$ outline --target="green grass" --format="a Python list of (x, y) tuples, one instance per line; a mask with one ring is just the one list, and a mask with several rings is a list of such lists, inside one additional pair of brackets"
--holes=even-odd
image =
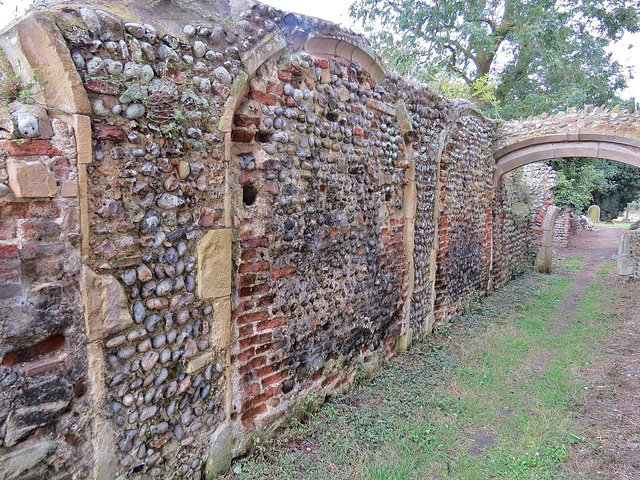
[(578, 256), (554, 256), (552, 268), (553, 272), (568, 274), (573, 274), (579, 271), (583, 268), (585, 261), (584, 257)]
[[(558, 313), (558, 305), (573, 283), (567, 276), (526, 275), (482, 302), (476, 302), (451, 323), (437, 327), (434, 335), (419, 343), (409, 352), (394, 359), (347, 394), (338, 395), (304, 422), (297, 424), (235, 465), (235, 471), (224, 479), (364, 479), (368, 480), (453, 479), (584, 479), (568, 461), (572, 444), (581, 442), (588, 430), (572, 407), (585, 385), (576, 372), (596, 359), (608, 334), (601, 326), (612, 324), (611, 308), (605, 299), (615, 301), (606, 278), (612, 267), (605, 265), (598, 268), (598, 279), (586, 288), (578, 311)], [(558, 269), (563, 274), (581, 269), (585, 259), (567, 258), (562, 260)]]
[(628, 222), (615, 222), (613, 223), (599, 222), (595, 224), (598, 227), (610, 227), (623, 228), (627, 229), (637, 220), (632, 220)]

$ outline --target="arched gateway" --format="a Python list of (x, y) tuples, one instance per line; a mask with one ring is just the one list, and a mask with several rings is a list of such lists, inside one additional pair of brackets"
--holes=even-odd
[(552, 116), (529, 117), (526, 121), (508, 121), (499, 129), (494, 146), (494, 157), (496, 166), (493, 185), (497, 186), (500, 179), (505, 173), (530, 163), (554, 158), (575, 157), (591, 157), (617, 161), (640, 167), (640, 114), (632, 111), (622, 111), (617, 107), (611, 110), (587, 106), (583, 110), (571, 109)]

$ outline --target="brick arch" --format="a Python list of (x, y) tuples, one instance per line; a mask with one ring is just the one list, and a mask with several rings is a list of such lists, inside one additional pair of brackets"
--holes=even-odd
[(496, 162), (496, 168), (494, 176), (494, 186), (498, 187), (500, 179), (505, 173), (530, 163), (556, 158), (573, 157), (590, 157), (616, 161), (629, 164), (640, 168), (640, 114), (630, 111), (621, 111), (617, 108), (611, 110), (586, 108), (581, 111), (572, 109), (550, 117), (544, 116), (525, 120), (507, 122), (498, 130), (494, 147), (494, 158)]

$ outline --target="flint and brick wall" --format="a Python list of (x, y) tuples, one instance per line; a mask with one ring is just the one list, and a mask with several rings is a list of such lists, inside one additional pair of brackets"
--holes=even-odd
[(445, 145), (440, 167), (440, 205), (438, 235), (438, 252), (435, 291), (435, 319), (439, 322), (457, 314), (475, 292), (485, 292), (489, 286), (491, 259), (493, 176), (491, 149), (492, 134), (491, 127), (474, 116), (466, 116), (457, 120)]
[[(252, 432), (269, 431), (291, 416), (310, 392), (320, 399), (351, 384), (358, 368), (370, 369), (460, 310), (473, 294), (503, 283), (524, 261), (528, 230), (512, 200), (493, 193), (492, 125), (470, 106), (439, 97), (426, 87), (385, 74), (362, 39), (323, 21), (286, 13), (260, 4), (245, 5), (233, 23), (215, 20), (231, 12), (222, 0), (210, 15), (167, 3), (156, 16), (143, 1), (131, 0), (125, 10), (110, 12), (95, 7), (50, 7), (49, 13), (35, 13), (6, 33), (6, 54), (20, 73), (47, 60), (52, 82), (35, 94), (48, 111), (13, 103), (3, 114), (5, 156), (0, 164), (0, 289), (2, 335), (0, 470), (6, 478), (173, 478), (208, 479), (248, 447)], [(42, 43), (35, 54), (24, 46), (35, 38)], [(40, 128), (27, 129), (34, 118)]]
[(71, 479), (73, 474), (88, 477), (91, 452), (89, 419), (86, 414), (91, 404), (87, 394), (87, 354), (80, 280), (81, 267), (75, 138), (72, 126), (59, 119), (50, 119), (42, 109), (30, 107), (17, 110), (32, 121), (38, 138), (12, 139), (6, 131), (0, 143), (3, 155), (0, 161), (0, 383), (0, 450), (2, 454), (1, 477), (30, 479), (49, 478)]

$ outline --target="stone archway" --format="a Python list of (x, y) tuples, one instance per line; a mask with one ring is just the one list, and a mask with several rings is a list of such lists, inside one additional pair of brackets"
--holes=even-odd
[(617, 107), (612, 110), (588, 107), (581, 111), (571, 109), (553, 116), (542, 116), (525, 120), (507, 122), (498, 131), (494, 145), (494, 158), (497, 162), (494, 177), (494, 186), (498, 187), (500, 178), (506, 173), (529, 163), (557, 158), (574, 157), (590, 157), (616, 161), (640, 167), (640, 114), (630, 111), (621, 111)]

